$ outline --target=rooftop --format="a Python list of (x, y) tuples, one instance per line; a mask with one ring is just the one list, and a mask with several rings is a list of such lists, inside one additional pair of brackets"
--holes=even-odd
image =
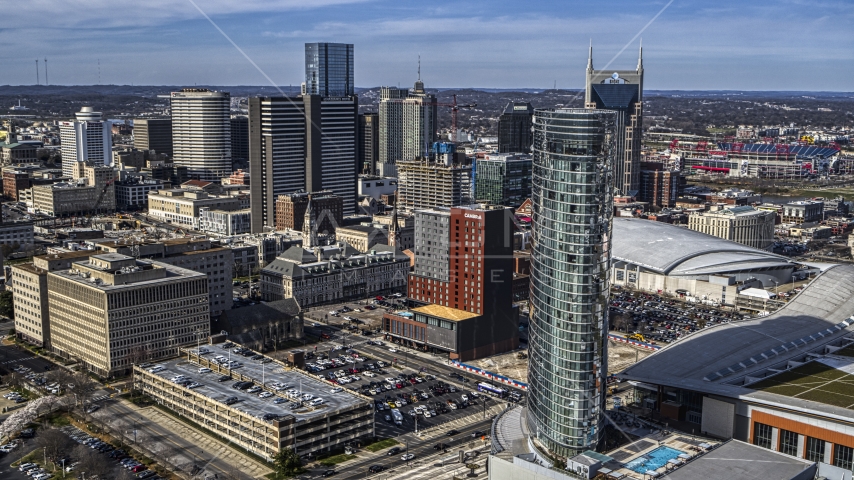
[[(658, 351), (621, 373), (620, 377), (655, 385), (663, 385), (743, 399), (755, 402), (814, 412), (823, 412), (826, 416), (849, 420), (853, 417), (851, 410), (824, 401), (819, 397), (799, 395), (800, 387), (793, 385), (789, 388), (771, 388), (790, 383), (785, 376), (780, 380), (772, 380), (774, 371), (788, 370), (790, 364), (796, 366), (849, 344), (854, 317), (854, 265), (838, 265), (824, 271), (808, 286), (780, 309), (768, 316), (706, 328)], [(768, 383), (750, 384), (764, 378), (772, 381)], [(822, 373), (808, 370), (811, 375)]]
[(792, 264), (785, 257), (685, 228), (660, 222), (622, 217), (614, 217), (613, 222), (613, 259), (637, 265), (662, 274), (675, 275), (687, 275), (708, 274), (736, 269), (757, 268), (784, 267)]
[(224, 400), (235, 395), (240, 401), (234, 407), (248, 414), (260, 417), (268, 413), (294, 416), (297, 422), (309, 421), (317, 417), (330, 414), (340, 410), (368, 404), (369, 400), (361, 397), (346, 389), (332, 394), (332, 389), (338, 386), (294, 370), (288, 370), (274, 362), (264, 364), (233, 353), (219, 345), (204, 345), (211, 352), (202, 357), (208, 359), (221, 355), (242, 363), (234, 372), (253, 379), (259, 384), (263, 382), (268, 385), (274, 382), (283, 383), (304, 393), (308, 393), (324, 399), (324, 404), (319, 407), (290, 409), (289, 403), (274, 404), (275, 396), (268, 398), (261, 398), (256, 394), (249, 394), (231, 387), (238, 379), (221, 382), (216, 381), (221, 375), (215, 372), (199, 373), (200, 365), (187, 361), (186, 356), (159, 363), (167, 369), (156, 375), (168, 380), (176, 375), (181, 374), (202, 385), (192, 391), (215, 400)]
[[(773, 479), (788, 480), (798, 478), (806, 478), (800, 475), (806, 470), (814, 470), (815, 463), (790, 456), (764, 448), (736, 440), (731, 440), (717, 448), (689, 462), (685, 465), (667, 473), (666, 477), (670, 480), (699, 480), (722, 479), (759, 480)], [(808, 478), (813, 478), (810, 474)]]
[(421, 307), (413, 308), (411, 311), (453, 321), (461, 321), (480, 316), (478, 314), (435, 304), (430, 304)]

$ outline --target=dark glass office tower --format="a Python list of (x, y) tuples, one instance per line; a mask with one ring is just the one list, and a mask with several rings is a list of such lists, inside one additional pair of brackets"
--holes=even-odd
[(599, 71), (593, 69), (591, 45), (586, 72), (586, 91), (585, 104), (586, 108), (611, 110), (617, 112), (617, 155), (614, 165), (614, 184), (620, 196), (637, 196), (640, 188), (640, 173), (643, 100), (643, 79), (642, 48), (640, 51), (636, 70)]
[(523, 103), (509, 102), (499, 118), (499, 131), (498, 135), (499, 153), (530, 153), (532, 138), (532, 133), (531, 129), (534, 110), (530, 103)]
[(529, 389), (528, 424), (538, 447), (560, 457), (570, 457), (585, 450), (597, 448), (602, 434), (606, 390), (609, 275), (613, 202), (612, 172), (615, 155), (615, 112), (589, 109), (568, 109), (546, 110), (537, 109), (534, 116), (533, 163), (533, 200), (529, 341)]
[(322, 97), (346, 97), (354, 95), (354, 44), (322, 43), (306, 43), (305, 48), (305, 93), (311, 95), (318, 95)]
[(365, 174), (372, 174), (376, 173), (378, 158), (379, 158), (378, 133), (378, 113), (365, 113), (359, 115), (359, 131), (357, 139), (359, 150), (359, 156), (357, 164), (357, 172)]

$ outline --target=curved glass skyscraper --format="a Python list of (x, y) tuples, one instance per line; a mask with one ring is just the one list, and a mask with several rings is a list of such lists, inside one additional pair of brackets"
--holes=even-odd
[(535, 443), (555, 455), (567, 457), (598, 446), (602, 427), (606, 378), (610, 249), (613, 205), (613, 164), (615, 157), (615, 113), (611, 111), (583, 109), (539, 110), (534, 113), (533, 166), (533, 245), (531, 271), (531, 314), (529, 336), (529, 423)]

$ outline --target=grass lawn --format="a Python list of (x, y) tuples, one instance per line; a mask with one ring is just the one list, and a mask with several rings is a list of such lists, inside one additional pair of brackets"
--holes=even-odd
[(811, 362), (800, 367), (784, 372), (752, 385), (754, 389), (791, 397), (813, 401), (845, 408), (854, 408), (854, 376), (845, 372), (819, 362)]
[(376, 452), (399, 444), (396, 440), (389, 438), (390, 439), (385, 439), (377, 441), (364, 447), (365, 450), (372, 452)]
[(348, 454), (339, 454), (321, 460), (318, 462), (322, 465), (327, 466), (333, 466), (358, 457), (356, 455)]

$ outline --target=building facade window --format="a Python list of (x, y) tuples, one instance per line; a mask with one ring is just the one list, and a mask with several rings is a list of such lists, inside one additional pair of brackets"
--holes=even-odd
[(854, 469), (854, 448), (853, 448), (838, 444), (834, 446), (834, 452), (833, 465), (842, 468), (850, 470)]
[(756, 422), (754, 424), (754, 444), (761, 447), (769, 449), (773, 448), (772, 447), (772, 432), (773, 428), (771, 426)]
[(793, 456), (797, 456), (798, 444), (798, 440), (799, 434), (791, 431), (780, 429), (780, 446), (779, 451), (782, 453)]
[(811, 437), (807, 437), (806, 445), (806, 449), (805, 456), (807, 460), (815, 462), (821, 462), (824, 460), (825, 446), (825, 442), (826, 441)]

